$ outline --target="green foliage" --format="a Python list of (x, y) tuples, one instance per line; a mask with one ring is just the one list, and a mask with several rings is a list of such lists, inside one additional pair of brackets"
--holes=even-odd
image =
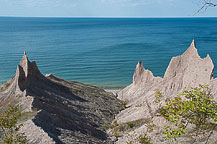
[(217, 103), (213, 100), (211, 95), (211, 91), (208, 87), (208, 85), (202, 86), (204, 85), (199, 85), (199, 87), (193, 88), (190, 90), (185, 90), (184, 93), (179, 95), (173, 99), (167, 99), (166, 102), (166, 106), (161, 109), (161, 114), (170, 122), (174, 124), (171, 126), (167, 126), (165, 127), (165, 131), (162, 133), (166, 135), (166, 139), (169, 139), (174, 138), (176, 141), (176, 137), (183, 135), (187, 135), (186, 126), (187, 128), (188, 124), (194, 124), (196, 131), (196, 138), (199, 133), (205, 132), (206, 129), (210, 128), (210, 126), (216, 126), (215, 122), (217, 122)]
[(16, 98), (20, 98), (24, 96), (20, 94), (18, 94), (17, 96), (16, 94)]
[(112, 135), (116, 137), (120, 136), (119, 131), (119, 130), (115, 128), (114, 130), (113, 128)]
[(0, 142), (2, 143), (11, 144), (25, 144), (26, 142), (26, 138), (24, 134), (22, 133), (18, 133), (18, 132), (23, 125), (22, 124), (18, 124), (18, 121), (21, 116), (21, 112), (19, 106), (14, 106), (10, 105), (8, 109), (4, 113), (0, 115), (0, 130), (2, 134), (0, 138)]
[(3, 87), (1, 85), (0, 88), (0, 92), (3, 91)]
[(153, 102), (158, 103), (159, 103), (161, 99), (163, 96), (159, 90), (158, 88), (155, 92), (155, 101)]
[(147, 131), (150, 133), (153, 132), (154, 128), (155, 126), (156, 128), (156, 125), (150, 122), (148, 123), (147, 124), (147, 129), (148, 127)]
[(6, 87), (5, 88), (9, 87), (9, 83), (5, 82), (2, 84)]
[(2, 85), (0, 87), (0, 92), (9, 87), (9, 83), (7, 82), (6, 82), (2, 83)]
[(127, 141), (126, 144), (133, 144), (133, 142), (131, 141)]
[[(147, 128), (147, 129), (146, 133), (150, 133), (152, 132), (154, 127), (155, 127), (155, 123), (154, 125), (152, 120), (151, 122), (151, 119), (140, 119), (132, 121), (131, 121), (124, 123), (118, 123), (117, 120), (113, 121), (113, 123), (107, 126), (106, 124), (105, 129), (110, 128), (111, 128), (112, 135), (116, 137), (118, 137), (122, 135), (122, 134), (128, 132), (126, 131), (130, 130), (140, 127), (145, 124), (146, 124)], [(128, 144), (137, 143), (138, 143), (138, 141), (143, 144), (151, 144), (151, 138), (149, 137), (145, 134), (146, 135), (140, 135), (139, 137), (133, 138), (133, 140), (125, 142)]]
[(142, 107), (142, 104), (138, 104), (138, 105), (135, 106), (137, 107)]
[(120, 136), (122, 132), (126, 131), (133, 128), (139, 127), (144, 124), (148, 124), (149, 126), (150, 120), (144, 119), (140, 119), (138, 120), (132, 121), (124, 123), (118, 123), (117, 120), (113, 121), (113, 123), (109, 125), (104, 126), (104, 129), (108, 129), (111, 128), (112, 130), (113, 137), (114, 136)]
[(129, 128), (133, 128), (134, 124), (131, 122), (127, 122), (127, 124)]
[[(140, 127), (145, 124), (147, 125), (147, 129), (146, 133), (150, 133), (152, 132), (154, 127), (155, 127), (155, 123), (154, 125), (153, 122), (149, 119), (139, 119), (137, 120), (124, 123), (118, 123), (116, 120), (108, 127), (112, 129), (112, 131), (111, 131), (113, 136), (117, 137), (121, 136), (124, 132), (125, 133), (129, 130), (131, 130), (135, 128)], [(142, 144), (151, 144), (151, 138), (149, 137), (145, 134), (146, 135), (141, 135), (138, 137), (137, 137), (132, 141), (125, 142), (128, 144), (135, 143), (133, 142), (138, 143), (138, 141)]]
[(120, 105), (121, 109), (125, 109), (127, 104), (128, 104), (128, 100), (123, 100), (125, 101), (121, 101)]
[(112, 132), (113, 136), (117, 136), (116, 137), (120, 136), (120, 132), (123, 131), (124, 131), (125, 127), (124, 124), (118, 124), (116, 119), (110, 126), (111, 129), (112, 127)]
[(148, 136), (147, 136), (146, 132), (144, 135), (140, 135), (139, 138), (139, 143), (142, 144), (151, 144), (151, 138)]
[(102, 129), (107, 130), (110, 128), (108, 124), (105, 124), (101, 126)]
[(117, 120), (113, 121), (113, 122), (110, 126), (110, 128), (114, 128), (118, 126)]

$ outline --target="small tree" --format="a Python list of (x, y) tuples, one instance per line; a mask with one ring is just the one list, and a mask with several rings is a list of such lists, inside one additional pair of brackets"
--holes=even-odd
[(165, 131), (162, 133), (166, 135), (166, 140), (173, 138), (176, 140), (176, 137), (189, 134), (186, 129), (187, 125), (192, 123), (195, 127), (195, 142), (199, 134), (204, 133), (208, 131), (209, 133), (207, 137), (206, 143), (207, 143), (209, 138), (213, 132), (213, 131), (217, 125), (216, 123), (217, 121), (217, 103), (212, 99), (211, 92), (211, 91), (206, 84), (205, 86), (200, 85), (200, 86), (192, 89), (188, 91), (188, 90), (173, 99), (167, 99), (166, 102), (166, 106), (162, 108), (161, 114), (170, 122), (174, 125), (165, 127)]
[(26, 135), (25, 137), (24, 133), (18, 133), (18, 132), (23, 125), (22, 124), (18, 124), (18, 121), (21, 116), (21, 112), (19, 106), (19, 105), (14, 106), (10, 105), (8, 109), (4, 113), (0, 115), (0, 130), (2, 134), (0, 136), (0, 143), (13, 144), (23, 144), (27, 143), (26, 140)]

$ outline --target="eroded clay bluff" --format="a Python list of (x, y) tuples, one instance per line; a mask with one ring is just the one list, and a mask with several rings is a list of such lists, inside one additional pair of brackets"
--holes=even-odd
[[(127, 108), (119, 113), (116, 117), (117, 122), (120, 124), (134, 121), (134, 122), (138, 123), (136, 127), (126, 131), (120, 133), (118, 138), (116, 142), (118, 144), (123, 144), (129, 142), (138, 143), (138, 136), (146, 134), (151, 137), (152, 143), (156, 144), (165, 143), (170, 143), (169, 141), (165, 141), (164, 136), (162, 133), (163, 129), (167, 124), (166, 120), (161, 116), (159, 112), (159, 108), (165, 105), (165, 99), (174, 97), (183, 92), (183, 91), (192, 87), (197, 87), (201, 84), (209, 84), (210, 87), (215, 100), (217, 100), (217, 79), (213, 79), (213, 75), (214, 67), (213, 63), (209, 55), (202, 59), (198, 54), (194, 40), (193, 40), (190, 46), (182, 55), (174, 57), (171, 60), (163, 78), (159, 77), (154, 77), (151, 71), (145, 69), (141, 61), (137, 65), (134, 73), (133, 80), (132, 84), (128, 86), (118, 93), (118, 98), (124, 101), (128, 101)], [(183, 143), (187, 144), (192, 142), (192, 138), (186, 136), (178, 138), (179, 143)], [(161, 98), (159, 103), (155, 103), (155, 91), (158, 89), (162, 93), (163, 97)], [(210, 143), (217, 141), (217, 133), (215, 130), (209, 140)], [(201, 138), (201, 143), (204, 143), (205, 139)], [(153, 127), (149, 133), (150, 128)]]
[(114, 115), (120, 111), (120, 101), (114, 95), (96, 87), (80, 83), (79, 82), (67, 81), (50, 74), (44, 76), (39, 70), (35, 62), (30, 62), (25, 52), (17, 68), (15, 76), (7, 82), (1, 86), (0, 99), (0, 109), (3, 110), (7, 108), (9, 104), (20, 104), (24, 115), (22, 122), (24, 125), (20, 131), (25, 133), (30, 144), (51, 144), (55, 143), (62, 144), (80, 144), (93, 143), (100, 144), (104, 143), (106, 144), (113, 143), (108, 137), (105, 131), (101, 127), (105, 124), (109, 124), (114, 119)]

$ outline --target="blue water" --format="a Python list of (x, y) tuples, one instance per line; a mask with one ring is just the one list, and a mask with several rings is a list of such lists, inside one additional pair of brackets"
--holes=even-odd
[[(197, 47), (200, 55), (204, 57), (209, 53), (215, 65), (217, 62), (217, 18), (24, 18), (0, 17), (0, 83), (9, 79), (15, 74), (17, 65), (23, 55), (23, 51), (26, 50), (30, 60), (35, 60), (39, 68), (43, 74), (51, 73), (68, 80), (78, 81), (103, 87), (123, 87), (131, 83), (134, 70), (138, 61), (141, 59), (146, 69), (151, 69), (155, 76), (163, 76), (166, 69), (172, 56), (180, 55), (187, 49), (193, 38), (197, 43)], [(214, 76), (217, 76), (217, 71), (215, 71)]]

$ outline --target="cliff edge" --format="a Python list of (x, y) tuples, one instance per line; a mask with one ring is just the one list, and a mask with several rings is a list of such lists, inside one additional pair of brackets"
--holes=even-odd
[(34, 144), (49, 144), (56, 143), (60, 144), (67, 143), (79, 144), (94, 143), (113, 143), (108, 137), (106, 133), (101, 127), (105, 124), (110, 123), (114, 117), (114, 115), (120, 111), (120, 101), (114, 95), (96, 87), (80, 83), (79, 82), (67, 81), (50, 74), (45, 76), (40, 72), (35, 62), (30, 62), (25, 51), (24, 55), (17, 67), (15, 76), (2, 86), (0, 94), (0, 102), (1, 110), (6, 109), (9, 104), (20, 104), (23, 112), (24, 117), (22, 121), (24, 125), (21, 130), (26, 134), (29, 143)]
[[(217, 100), (217, 90), (216, 83), (217, 85), (217, 80), (213, 78), (214, 65), (209, 55), (204, 58), (200, 57), (196, 48), (194, 39), (189, 47), (182, 55), (178, 56), (172, 58), (165, 73), (163, 78), (159, 77), (154, 77), (151, 71), (144, 69), (142, 62), (138, 63), (135, 70), (132, 84), (128, 86), (118, 93), (118, 98), (127, 102), (127, 108), (119, 113), (116, 118), (119, 124), (124, 123), (134, 122), (145, 121), (145, 122), (132, 130), (131, 131), (123, 132), (116, 143), (119, 144), (126, 143), (132, 141), (140, 135), (144, 135), (144, 134), (150, 126), (149, 125), (151, 122), (154, 126), (153, 131), (148, 134), (152, 138), (152, 142), (158, 144), (165, 143), (162, 133), (162, 130), (167, 123), (164, 118), (159, 115), (159, 109), (165, 105), (165, 100), (176, 96), (181, 93), (185, 90), (194, 87), (198, 87), (200, 83), (203, 85), (208, 84), (212, 90), (213, 95), (215, 100)], [(164, 97), (159, 97), (159, 103), (154, 102), (156, 101), (155, 93), (156, 91), (160, 91)], [(188, 143), (192, 140), (189, 138), (180, 138), (180, 143)], [(209, 142), (214, 142), (217, 132), (215, 132)]]

